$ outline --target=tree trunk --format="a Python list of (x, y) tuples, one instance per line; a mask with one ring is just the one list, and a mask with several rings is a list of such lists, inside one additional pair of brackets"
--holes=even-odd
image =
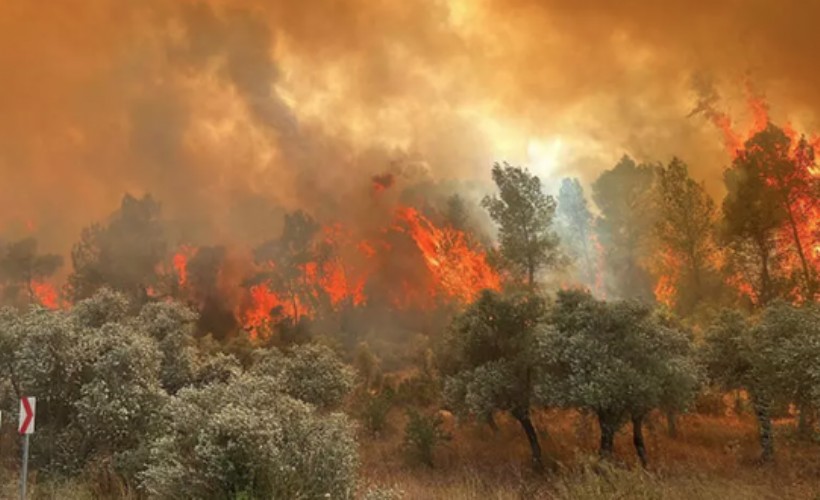
[(612, 457), (614, 450), (614, 439), (616, 431), (616, 426), (605, 417), (598, 413), (598, 418), (601, 435), (600, 440), (600, 456), (607, 459)]
[(764, 462), (769, 462), (773, 460), (774, 456), (774, 447), (772, 429), (772, 424), (769, 410), (770, 405), (768, 401), (758, 397), (753, 397), (753, 403), (755, 414), (758, 421), (760, 445), (762, 450), (761, 459)]
[(647, 465), (647, 459), (644, 439), (642, 430), (643, 420), (643, 416), (632, 416), (633, 436), (633, 442), (641, 464), (644, 469)]
[(514, 411), (513, 415), (519, 422), (526, 435), (531, 448), (532, 456), (532, 466), (535, 471), (540, 472), (544, 470), (542, 456), (542, 452), (536, 431), (529, 415), (529, 411)]
[(804, 278), (806, 296), (805, 299), (811, 302), (814, 292), (814, 288), (811, 277), (811, 272), (804, 252), (802, 243), (799, 234), (796, 222), (794, 218), (791, 205), (786, 197), (784, 195), (784, 202), (788, 219), (792, 233), (796, 249), (800, 260)]
[(667, 428), (669, 438), (678, 438), (677, 423), (677, 413), (673, 410), (666, 410)]

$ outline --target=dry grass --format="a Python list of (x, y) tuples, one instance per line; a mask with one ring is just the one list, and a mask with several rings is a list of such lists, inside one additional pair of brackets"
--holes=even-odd
[[(498, 417), (499, 430), (495, 433), (485, 425), (470, 423), (459, 425), (450, 417), (446, 425), (454, 439), (437, 451), (435, 469), (407, 465), (401, 452), (402, 430), (406, 420), (401, 411), (391, 412), (388, 431), (380, 438), (369, 437), (362, 433), (361, 446), (363, 492), (370, 487), (390, 488), (403, 494), (390, 499), (424, 500), (429, 499), (465, 500), (504, 499), (652, 499), (691, 500), (820, 499), (820, 445), (800, 442), (794, 438), (794, 421), (777, 421), (777, 462), (764, 466), (757, 463), (758, 450), (755, 424), (751, 417), (687, 415), (679, 421), (680, 438), (667, 438), (664, 421), (657, 416), (652, 419), (646, 434), (650, 464), (648, 471), (637, 466), (629, 432), (625, 428), (616, 440), (617, 464), (599, 463), (596, 458), (597, 429), (593, 420), (572, 412), (549, 411), (535, 415), (545, 453), (557, 460), (561, 466), (558, 472), (541, 476), (531, 473), (528, 466), (529, 448), (516, 422), (503, 416)], [(32, 499), (52, 500), (105, 498), (92, 481), (38, 482), (35, 474), (29, 492)], [(0, 499), (13, 499), (19, 496), (17, 477), (0, 467)]]
[(486, 426), (473, 423), (457, 425), (451, 419), (447, 425), (454, 439), (438, 451), (435, 470), (407, 465), (399, 451), (404, 417), (397, 412), (391, 415), (391, 430), (382, 439), (362, 438), (363, 483), (400, 490), (406, 499), (517, 499), (521, 498), (572, 499), (613, 498), (636, 499), (687, 499), (718, 498), (722, 500), (745, 499), (820, 499), (820, 445), (800, 442), (793, 438), (793, 421), (778, 421), (778, 458), (774, 464), (762, 465), (757, 463), (758, 451), (755, 422), (748, 417), (687, 415), (679, 420), (679, 438), (673, 440), (666, 435), (665, 422), (655, 415), (646, 434), (650, 465), (647, 471), (637, 467), (628, 429), (624, 429), (616, 440), (617, 464), (600, 464), (596, 458), (597, 429), (594, 420), (569, 412), (550, 411), (538, 414), (536, 419), (545, 453), (560, 462), (560, 472), (541, 476), (530, 473), (528, 467), (529, 448), (515, 421), (508, 418), (498, 417), (499, 431), (495, 433)]

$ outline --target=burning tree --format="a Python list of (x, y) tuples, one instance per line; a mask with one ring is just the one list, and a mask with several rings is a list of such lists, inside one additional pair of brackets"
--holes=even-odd
[(714, 238), (716, 223), (716, 206), (703, 185), (696, 182), (689, 176), (687, 164), (674, 157), (667, 167), (658, 170), (658, 193), (659, 213), (655, 229), (661, 248), (663, 272), (655, 289), (656, 297), (662, 303), (675, 306), (683, 314), (691, 312), (697, 304), (707, 297), (714, 284), (716, 254), (718, 250)]
[(26, 293), (27, 303), (36, 303), (52, 309), (57, 307), (57, 294), (53, 287), (44, 280), (54, 275), (63, 263), (62, 257), (54, 254), (39, 254), (37, 250), (38, 245), (35, 238), (26, 238), (7, 245), (0, 254), (0, 281), (3, 285), (4, 296), (9, 301), (16, 302), (22, 290)]
[(258, 294), (268, 293), (271, 297), (267, 306), (268, 310), (263, 312), (263, 319), (271, 314), (272, 309), (279, 309), (279, 313), (291, 319), (297, 325), (301, 317), (309, 313), (313, 296), (308, 266), (315, 263), (318, 255), (317, 236), (320, 231), (320, 225), (308, 214), (300, 210), (292, 213), (285, 214), (283, 230), (279, 238), (266, 241), (254, 250), (254, 261), (263, 268), (253, 279)]
[(481, 203), (488, 211), (490, 216), (499, 226), (500, 253), (504, 261), (516, 275), (523, 276), (525, 284), (530, 288), (534, 287), (537, 272), (545, 267), (558, 265), (561, 259), (558, 249), (559, 240), (552, 227), (555, 215), (556, 203), (553, 197), (543, 193), (540, 179), (525, 169), (507, 164), (501, 165), (497, 163), (492, 168), (492, 177), (499, 191), (498, 195), (485, 197)]
[(69, 277), (69, 286), (74, 300), (90, 297), (100, 288), (108, 287), (126, 294), (136, 305), (147, 301), (149, 290), (159, 288), (163, 280), (159, 270), (167, 254), (167, 243), (164, 228), (160, 219), (161, 211), (160, 205), (148, 194), (139, 199), (126, 194), (118, 211), (113, 214), (107, 224), (95, 224), (83, 229), (80, 240), (72, 250), (73, 273)]
[[(242, 278), (239, 271), (231, 268), (231, 264), (228, 260), (228, 249), (223, 245), (209, 246), (194, 246), (186, 244), (180, 246), (173, 255), (171, 262), (176, 275), (171, 282), (168, 297), (183, 302), (199, 313), (195, 332), (199, 335), (212, 335), (215, 339), (224, 340), (237, 329), (238, 323), (234, 309), (240, 292), (239, 283)], [(159, 298), (155, 292), (152, 297)]]
[(733, 246), (732, 262), (736, 271), (735, 279), (756, 306), (764, 306), (777, 296), (787, 296), (804, 300), (813, 300), (816, 294), (817, 262), (809, 252), (818, 240), (812, 229), (820, 216), (820, 206), (816, 192), (818, 180), (813, 174), (814, 162), (814, 149), (803, 139), (794, 143), (782, 129), (770, 124), (745, 143), (725, 175), (728, 193), (723, 205), (726, 236)]

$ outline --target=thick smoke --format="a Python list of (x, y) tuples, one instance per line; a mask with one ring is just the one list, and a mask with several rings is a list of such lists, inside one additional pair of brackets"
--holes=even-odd
[[(283, 211), (302, 207), (321, 219), (367, 222), (377, 217), (389, 197), (373, 199), (373, 176), (396, 178), (396, 186), (481, 186), (494, 159), (534, 164), (546, 176), (578, 175), (588, 182), (626, 152), (640, 159), (666, 161), (677, 153), (717, 192), (726, 157), (719, 133), (701, 115), (689, 116), (700, 98), (692, 83), (705, 75), (724, 98), (715, 103), (740, 120), (748, 120), (742, 104), (749, 80), (772, 104), (775, 117), (812, 132), (817, 123), (813, 110), (820, 101), (820, 75), (812, 57), (818, 36), (813, 24), (820, 14), (820, 5), (808, 2), (627, 0), (617, 2), (550, 0), (421, 1), (255, 1), (67, 0), (56, 2), (6, 0), (0, 6), (0, 232), (12, 237), (35, 232), (46, 249), (65, 252), (83, 226), (112, 212), (124, 192), (154, 194), (174, 223), (180, 241), (206, 243), (229, 239), (255, 243), (277, 232)], [(557, 140), (564, 144), (556, 161), (539, 164), (527, 148), (532, 142)]]

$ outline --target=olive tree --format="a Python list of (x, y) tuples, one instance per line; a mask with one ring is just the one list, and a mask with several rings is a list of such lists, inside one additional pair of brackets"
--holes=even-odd
[(818, 387), (820, 383), (820, 313), (817, 306), (796, 307), (782, 302), (775, 302), (757, 317), (748, 318), (735, 311), (725, 311), (714, 323), (707, 334), (704, 352), (704, 361), (712, 380), (728, 390), (743, 389), (749, 394), (758, 423), (763, 462), (774, 459), (774, 439), (771, 419), (773, 407), (794, 403), (803, 412), (810, 412), (818, 403)]
[(541, 378), (535, 390), (542, 402), (590, 411), (597, 416), (601, 433), (600, 452), (603, 457), (612, 456), (615, 434), (624, 423), (632, 421), (633, 441), (641, 463), (645, 466), (647, 461), (642, 429), (644, 419), (651, 410), (662, 407), (684, 409), (694, 396), (699, 385), (699, 374), (691, 340), (686, 334), (659, 321), (647, 306), (633, 301), (604, 302), (583, 291), (561, 291), (549, 316), (549, 325), (543, 326), (540, 340), (545, 343), (539, 349), (548, 375)]
[(754, 333), (750, 320), (738, 312), (726, 310), (722, 313), (708, 329), (703, 353), (705, 365), (711, 380), (727, 390), (744, 389), (749, 394), (759, 426), (759, 437), (762, 450), (762, 461), (770, 461), (774, 456), (774, 450), (771, 417), (771, 411), (779, 395), (775, 387), (771, 364), (767, 358), (773, 346), (764, 344)]
[(773, 364), (779, 393), (786, 396), (799, 410), (799, 422), (801, 434), (805, 436), (809, 433), (813, 424), (813, 413), (819, 402), (817, 398), (820, 387), (820, 306), (815, 304), (799, 307), (783, 302), (776, 302), (764, 311), (757, 326), (759, 336), (765, 337), (768, 342), (776, 346), (772, 351), (768, 361)]
[(508, 411), (520, 424), (530, 444), (533, 465), (537, 470), (543, 467), (542, 452), (536, 431), (530, 416), (530, 411), (535, 402), (534, 389), (538, 386), (540, 373), (537, 352), (539, 331), (537, 327), (545, 312), (545, 303), (540, 297), (533, 295), (520, 295), (506, 296), (486, 289), (477, 300), (452, 322), (443, 341), (439, 354), (439, 367), (444, 377), (444, 397), (446, 405), (458, 414), (486, 417), (497, 411)]

